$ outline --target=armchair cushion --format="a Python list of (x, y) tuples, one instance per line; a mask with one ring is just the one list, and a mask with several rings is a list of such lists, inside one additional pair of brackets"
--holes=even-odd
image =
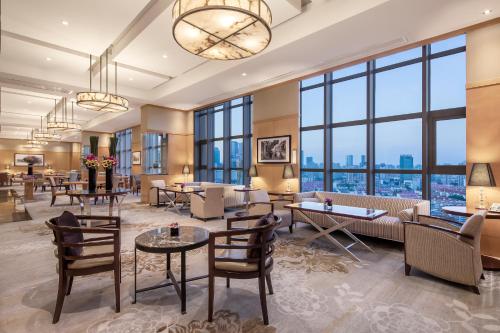
[(263, 190), (258, 190), (256, 191), (251, 191), (249, 197), (250, 195), (250, 202), (269, 202), (271, 201), (267, 191)]
[[(113, 256), (105, 256), (107, 257), (102, 257), (90, 259), (77, 260), (69, 264), (68, 263), (68, 268), (75, 269), (79, 269), (88, 268), (105, 265), (113, 264), (114, 258)], [(92, 246), (84, 247), (82, 254), (83, 256), (99, 254), (110, 253), (114, 253), (114, 249), (113, 245), (102, 245), (98, 246)]]
[[(272, 212), (260, 218), (257, 222), (254, 227), (260, 227), (268, 225), (274, 223), (275, 221), (273, 213)], [(258, 233), (252, 233), (249, 237), (248, 241), (248, 245), (255, 245), (260, 243), (261, 242), (260, 237)], [(247, 252), (248, 258), (258, 258), (260, 254), (260, 250), (258, 249), (248, 249)], [(271, 240), (272, 238), (273, 231), (266, 232), (264, 236), (266, 240)]]
[[(75, 216), (70, 212), (64, 211), (62, 215), (57, 219), (57, 226), (73, 227), (80, 228), (80, 224)], [(63, 238), (64, 242), (71, 243), (76, 243), (83, 242), (84, 238), (82, 232), (63, 232)], [(65, 249), (66, 255), (71, 256), (77, 256), (81, 255), (82, 251), (82, 247), (69, 247)]]
[[(258, 270), (258, 263), (240, 262), (231, 262), (215, 261), (214, 265), (216, 269), (228, 271), (241, 272), (252, 272)], [(247, 259), (247, 252), (243, 249), (228, 249), (223, 252), (221, 256), (217, 256), (220, 258), (241, 259)], [(272, 261), (271, 257), (267, 257), (265, 264), (266, 268), (270, 265)]]

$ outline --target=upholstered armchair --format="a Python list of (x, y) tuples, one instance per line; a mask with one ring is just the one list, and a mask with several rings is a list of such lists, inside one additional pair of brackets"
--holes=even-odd
[(409, 276), (411, 268), (416, 268), (434, 276), (468, 286), (479, 295), (478, 283), (483, 276), (480, 248), (480, 239), (486, 211), (480, 211), (471, 217), (459, 229), (451, 224), (446, 220), (434, 217), (419, 215), (419, 222), (404, 222), (405, 248), (405, 274)]
[(255, 191), (251, 191), (250, 196), (249, 215), (265, 215), (271, 212), (276, 216), (278, 216), (281, 220), (280, 228), (283, 227), (289, 227), (290, 233), (294, 232), (293, 231), (292, 218), (292, 213), (290, 209), (284, 208), (284, 205), (288, 204), (293, 202), (293, 200), (281, 199), (271, 200), (266, 190), (259, 190)]
[(166, 187), (165, 181), (163, 180), (152, 180), (151, 182), (151, 186), (149, 192), (149, 199), (150, 205), (154, 205), (158, 207), (161, 205), (168, 203), (172, 200), (175, 200), (175, 194), (173, 193), (163, 191)]
[(199, 194), (197, 193), (191, 194), (191, 217), (195, 217), (200, 218), (206, 221), (209, 218), (224, 218), (224, 187), (207, 187), (205, 190), (205, 195)]

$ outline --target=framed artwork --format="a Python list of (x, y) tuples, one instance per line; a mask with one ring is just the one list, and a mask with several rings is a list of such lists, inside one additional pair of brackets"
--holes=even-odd
[(140, 151), (136, 151), (132, 153), (132, 165), (141, 165), (141, 153)]
[(292, 137), (289, 135), (284, 136), (257, 138), (257, 163), (290, 163), (291, 159), (291, 138)]
[(14, 166), (28, 166), (30, 160), (33, 162), (33, 166), (44, 166), (44, 154), (27, 154), (15, 153), (14, 156)]

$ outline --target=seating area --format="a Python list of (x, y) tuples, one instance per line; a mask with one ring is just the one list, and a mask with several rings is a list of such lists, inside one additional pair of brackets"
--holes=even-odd
[(180, 1), (105, 0), (84, 2), (64, 1), (0, 1), (2, 20), (0, 67), (0, 332), (173, 333), (500, 332), (500, 130), (500, 3), (493, 1), (441, 0), (333, 1), (316, 0)]

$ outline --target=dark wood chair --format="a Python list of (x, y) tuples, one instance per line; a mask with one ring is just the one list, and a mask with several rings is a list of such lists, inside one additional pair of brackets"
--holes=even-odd
[[(56, 245), (55, 254), (58, 260), (57, 269), (59, 276), (59, 284), (56, 305), (53, 317), (53, 324), (57, 323), (59, 320), (65, 296), (69, 296), (71, 291), (74, 276), (84, 276), (109, 271), (114, 271), (115, 296), (115, 308), (116, 312), (120, 312), (120, 278), (121, 274), (120, 267), (120, 218), (113, 216), (89, 216), (75, 215), (78, 220), (89, 220), (87, 219), (108, 221), (107, 225), (106, 223), (94, 228), (57, 226), (57, 218), (53, 218), (45, 224), (54, 232), (54, 245)], [(82, 233), (97, 236), (92, 238), (84, 238), (83, 242), (75, 243), (69, 243), (64, 240), (64, 233)], [(82, 247), (82, 254), (77, 256), (66, 255), (68, 248), (75, 248)]]
[[(242, 228), (234, 227), (233, 223), (244, 221), (249, 221), (258, 220), (261, 216), (251, 216), (227, 218), (227, 231), (211, 232), (209, 236), (208, 252), (209, 256), (209, 294), (208, 321), (211, 322), (213, 318), (214, 290), (214, 281), (215, 277), (225, 277), (227, 289), (230, 287), (230, 279), (258, 279), (260, 299), (264, 324), (267, 326), (269, 322), (268, 317), (265, 284), (267, 283), (270, 295), (273, 291), (270, 274), (273, 268), (273, 261), (272, 256), (274, 249), (275, 234), (274, 230), (281, 222), (280, 218), (274, 217), (274, 223), (262, 226), (247, 228)], [(251, 235), (255, 236), (258, 241), (254, 244), (247, 243)], [(216, 243), (216, 238), (226, 238), (226, 244), (220, 244)], [(222, 255), (217, 255), (215, 250), (224, 250)], [(248, 256), (248, 251), (255, 251), (256, 255)], [(272, 237), (267, 238), (270, 232)], [(238, 242), (236, 245), (232, 242)]]
[[(52, 197), (50, 206), (54, 206), (57, 197), (60, 196), (67, 195), (67, 192), (68, 188), (61, 184), (57, 185), (55, 180), (54, 177), (48, 177), (51, 190)], [(73, 197), (71, 197), (70, 201), (72, 205), (73, 203)], [(65, 190), (60, 190), (63, 188)]]

